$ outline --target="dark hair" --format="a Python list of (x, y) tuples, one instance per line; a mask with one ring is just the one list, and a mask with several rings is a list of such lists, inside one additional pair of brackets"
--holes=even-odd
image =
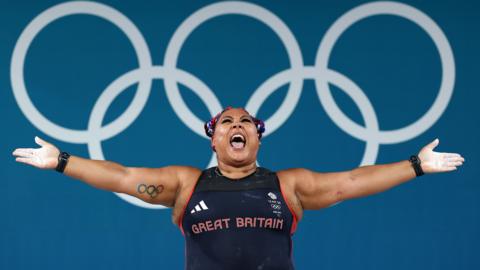
[[(204, 124), (204, 127), (206, 135), (211, 138), (213, 136), (215, 129), (217, 123), (222, 114), (226, 111), (227, 111), (234, 108), (230, 106), (228, 106)], [(245, 109), (241, 108), (246, 111), (252, 119), (256, 127), (259, 139), (261, 139), (262, 135), (265, 131), (265, 125), (263, 121), (252, 116), (251, 116)]]

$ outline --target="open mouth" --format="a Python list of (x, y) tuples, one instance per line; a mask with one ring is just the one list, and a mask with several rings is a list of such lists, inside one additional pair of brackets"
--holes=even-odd
[(242, 149), (245, 147), (246, 141), (245, 137), (241, 134), (235, 134), (231, 137), (230, 141), (230, 145), (235, 149)]

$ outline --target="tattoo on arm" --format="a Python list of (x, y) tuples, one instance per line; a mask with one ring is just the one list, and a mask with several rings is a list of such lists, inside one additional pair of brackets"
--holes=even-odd
[(163, 185), (159, 185), (157, 186), (153, 185), (139, 184), (137, 187), (137, 192), (141, 194), (146, 193), (153, 199), (154, 198), (164, 190), (164, 186)]

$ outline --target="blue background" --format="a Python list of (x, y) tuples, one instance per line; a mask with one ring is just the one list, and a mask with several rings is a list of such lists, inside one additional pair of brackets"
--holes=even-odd
[[(425, 132), (406, 142), (380, 146), (376, 163), (388, 163), (406, 159), (435, 138), (441, 138), (437, 151), (461, 153), (466, 159), (465, 165), (456, 172), (424, 176), (380, 194), (350, 201), (319, 211), (307, 211), (293, 239), (295, 263), (299, 269), (480, 269), (480, 245), (479, 154), (478, 82), (480, 6), (476, 1), (452, 1), (408, 1), (404, 2), (424, 12), (438, 24), (450, 42), (455, 59), (456, 77), (453, 95), (446, 110), (435, 124)], [(10, 79), (10, 62), (16, 41), (29, 22), (39, 14), (60, 1), (2, 1), (0, 12), (0, 110), (2, 117), (0, 152), (0, 269), (180, 269), (184, 267), (184, 243), (181, 233), (171, 222), (171, 210), (154, 210), (137, 207), (122, 200), (112, 193), (94, 189), (80, 182), (50, 171), (43, 171), (15, 162), (10, 152), (17, 147), (34, 147), (33, 137), (37, 135), (76, 155), (88, 157), (87, 145), (56, 140), (34, 127), (20, 110), (13, 95)], [(137, 59), (129, 41), (119, 29), (103, 19), (86, 15), (76, 15), (62, 18), (50, 24), (37, 35), (28, 52), (25, 63), (25, 82), (32, 101), (43, 115), (59, 125), (74, 129), (85, 129), (94, 103), (107, 85), (126, 72), (138, 67)], [(356, 23), (343, 34), (332, 51), (329, 66), (358, 84), (374, 106), (381, 130), (399, 129), (415, 121), (429, 109), (438, 91), (441, 77), (441, 67), (438, 53), (430, 37), (415, 24), (395, 16), (374, 16)], [(181, 50), (178, 66), (196, 76), (210, 87), (223, 105), (244, 106), (257, 87), (271, 76), (289, 67), (286, 51), (277, 36), (264, 24), (244, 16), (232, 15), (218, 17), (203, 24), (190, 35)], [(322, 108), (312, 80), (306, 80), (299, 103), (287, 122), (263, 141), (258, 159), (261, 165), (276, 170), (294, 167), (304, 167), (323, 172), (349, 170), (359, 166), (366, 143), (354, 138), (337, 127)], [(166, 98), (162, 80), (155, 80), (147, 104), (136, 121), (120, 134), (102, 143), (105, 158), (130, 166), (160, 167), (171, 164), (190, 165), (205, 169), (211, 157), (209, 142), (191, 131), (177, 116)], [(325, 32), (338, 17), (367, 1), (257, 1), (256, 3), (272, 12), (286, 23), (299, 43), (305, 65), (313, 66), (318, 46)], [(213, 1), (101, 1), (126, 15), (140, 30), (146, 40), (155, 65), (162, 65), (167, 44), (180, 23), (197, 10)], [(340, 90), (332, 87), (333, 94), (340, 108), (357, 123), (365, 125), (354, 102)], [(117, 98), (108, 111), (104, 124), (112, 121), (126, 109), (135, 92), (135, 85)], [(193, 112), (202, 120), (210, 117), (206, 105), (188, 89), (181, 88), (182, 95)], [(285, 86), (264, 103), (257, 117), (266, 119), (276, 111), (286, 94)]]

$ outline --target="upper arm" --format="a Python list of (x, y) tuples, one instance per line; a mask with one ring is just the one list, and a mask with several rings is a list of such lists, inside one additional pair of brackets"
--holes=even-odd
[(327, 207), (343, 200), (343, 196), (345, 188), (349, 181), (351, 176), (349, 171), (342, 172), (322, 173), (315, 172), (305, 169), (291, 169), (280, 172), (290, 181), (295, 194), (303, 209), (318, 209)]
[(184, 182), (189, 180), (200, 172), (198, 169), (192, 167), (182, 166), (168, 166), (161, 168), (128, 168), (126, 176), (122, 181), (120, 192), (134, 196), (146, 202), (154, 204), (160, 204), (169, 207), (174, 206), (178, 194), (181, 189)]

